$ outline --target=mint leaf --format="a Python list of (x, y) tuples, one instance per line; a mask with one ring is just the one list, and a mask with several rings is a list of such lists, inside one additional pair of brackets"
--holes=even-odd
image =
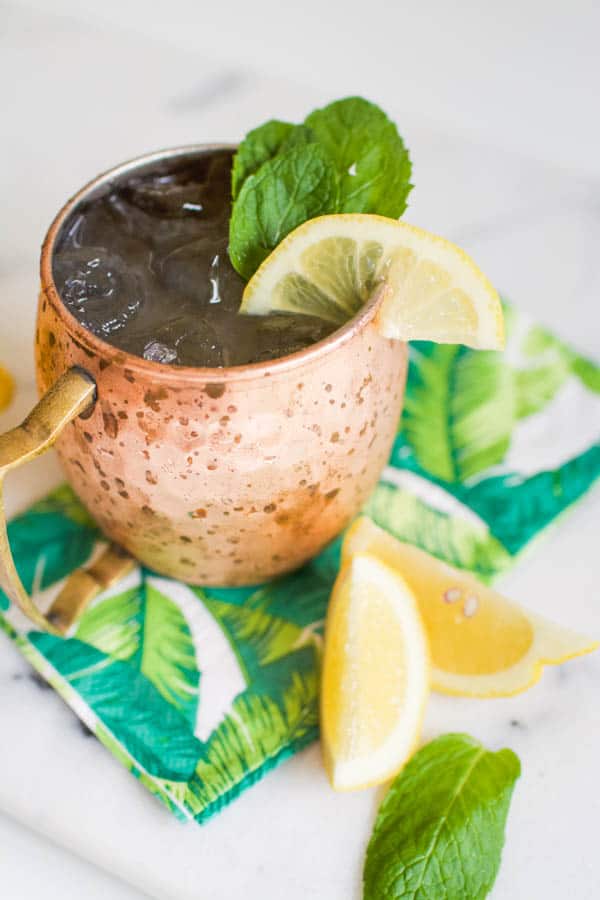
[(234, 158), (232, 170), (232, 199), (236, 199), (240, 192), (244, 182), (249, 175), (256, 173), (263, 164), (281, 152), (285, 152), (294, 147), (307, 144), (316, 141), (311, 129), (304, 125), (294, 125), (278, 120), (271, 120), (249, 132), (245, 139), (240, 145)]
[[(250, 278), (260, 263), (291, 230), (314, 216), (333, 213), (372, 213), (395, 218), (404, 211), (410, 188), (411, 163), (406, 149), (396, 127), (376, 105), (357, 97), (352, 97), (331, 104), (310, 114), (301, 126), (273, 119), (250, 132), (241, 144), (234, 159), (232, 174), (232, 194), (234, 202), (230, 226), (229, 254), (233, 265), (244, 279)], [(249, 195), (256, 190), (260, 195), (254, 198)]]
[(275, 156), (291, 133), (295, 131), (297, 126), (278, 120), (270, 120), (248, 133), (240, 145), (234, 158), (232, 173), (232, 196), (234, 201), (239, 194), (246, 178), (257, 171), (263, 163)]
[(321, 147), (317, 143), (298, 146), (264, 163), (257, 173), (246, 178), (233, 208), (230, 224), (229, 254), (233, 265), (244, 278), (249, 279), (261, 263), (286, 235), (303, 222), (332, 210), (335, 204), (336, 190), (335, 170)]
[(285, 139), (280, 148), (282, 152), (284, 152), (294, 147), (316, 142), (316, 138), (312, 129), (302, 123), (301, 125), (295, 126)]
[(468, 735), (448, 734), (429, 743), (416, 754), (393, 783), (381, 806), (367, 851), (364, 873), (364, 900), (483, 900), (492, 888), (499, 867), (504, 838), (504, 829), (514, 784), (520, 773), (520, 762), (511, 750), (505, 749), (493, 754)]
[(359, 97), (350, 97), (333, 103), (310, 114), (305, 121), (334, 163), (339, 176), (339, 195), (337, 212), (370, 213), (397, 218), (404, 212), (408, 195), (412, 187), (410, 183), (411, 167), (410, 158), (396, 127), (379, 107)]

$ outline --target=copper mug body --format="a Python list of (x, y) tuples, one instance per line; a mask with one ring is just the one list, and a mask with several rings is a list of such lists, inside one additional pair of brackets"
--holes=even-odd
[(192, 584), (233, 586), (258, 583), (299, 567), (333, 539), (359, 510), (376, 483), (388, 457), (400, 416), (407, 363), (406, 346), (381, 336), (376, 329), (377, 298), (330, 337), (299, 352), (268, 362), (218, 369), (166, 366), (125, 353), (84, 329), (60, 300), (52, 275), (53, 252), (63, 224), (77, 206), (119, 179), (154, 168), (159, 162), (194, 157), (218, 148), (214, 145), (200, 145), (144, 156), (102, 175), (76, 195), (58, 214), (47, 234), (41, 257), (41, 284), (35, 345), (37, 381), (42, 396), (73, 371), (89, 383), (88, 394), (56, 439), (56, 448), (69, 482), (107, 537), (151, 569)]

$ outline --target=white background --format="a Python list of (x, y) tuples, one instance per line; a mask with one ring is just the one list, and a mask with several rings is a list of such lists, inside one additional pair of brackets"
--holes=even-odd
[(177, 0), (153, 4), (143, 0), (35, 0), (21, 5), (45, 11), (49, 9), (92, 23), (103, 23), (119, 31), (145, 35), (240, 66), (293, 78), (301, 83), (324, 88), (331, 98), (357, 92), (427, 118), (457, 133), (485, 140), (581, 171), (600, 176), (600, 120), (596, 112), (599, 82), (598, 37), (600, 30), (600, 6), (592, 0), (505, 0), (501, 3), (434, 0), (305, 0), (295, 3), (284, 0), (232, 0)]
[[(22, 384), (15, 408), (0, 421), (7, 428), (31, 402), (31, 354), (38, 247), (50, 218), (70, 193), (103, 168), (148, 149), (190, 141), (239, 138), (247, 128), (271, 116), (300, 118), (315, 104), (356, 91), (381, 103), (396, 118), (415, 158), (415, 188), (409, 218), (464, 244), (512, 299), (589, 353), (599, 355), (600, 121), (598, 113), (600, 6), (592, 2), (383, 2), (238, 2), (175, 0), (159, 5), (136, 0), (0, 3), (2, 122), (0, 281), (0, 360), (14, 369)], [(0, 893), (11, 900), (37, 898), (138, 900), (143, 895), (14, 822), (20, 821), (165, 900), (166, 896), (226, 900), (233, 896), (344, 899), (356, 896), (361, 855), (376, 805), (376, 795), (337, 799), (327, 791), (315, 747), (271, 775), (204, 830), (181, 830), (100, 748), (86, 743), (59, 701), (28, 682), (25, 666), (4, 639), (0, 645), (0, 808), (11, 817), (0, 816)], [(596, 702), (600, 667), (590, 660), (547, 674), (544, 683), (523, 698), (484, 705), (436, 698), (429, 712), (428, 733), (463, 727), (497, 746), (509, 742), (523, 759), (524, 775), (515, 796), (503, 866), (493, 897), (499, 900), (586, 898), (600, 894), (597, 842), (600, 802), (596, 788), (600, 725)], [(599, 631), (598, 499), (589, 498), (508, 581), (513, 595), (575, 627)], [(9, 485), (8, 501), (15, 510), (60, 476), (53, 461), (43, 460)], [(178, 885), (170, 867), (188, 866), (187, 883)], [(239, 847), (234, 867), (224, 850)]]

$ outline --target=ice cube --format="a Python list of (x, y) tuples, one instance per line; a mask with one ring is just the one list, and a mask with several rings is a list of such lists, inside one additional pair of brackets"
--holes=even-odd
[(177, 165), (170, 164), (169, 170), (131, 178), (121, 190), (122, 195), (128, 202), (151, 215), (161, 218), (171, 218), (194, 217), (206, 220), (228, 214), (231, 200), (229, 188), (231, 163), (231, 153), (225, 152), (198, 158), (193, 162), (184, 162)]
[(145, 279), (142, 273), (127, 265), (121, 257), (100, 247), (83, 247), (66, 250), (55, 257), (53, 269), (54, 280), (65, 305), (87, 328), (96, 334), (107, 336), (121, 329), (137, 315), (145, 299)]
[(220, 308), (233, 314), (237, 315), (245, 286), (245, 282), (235, 270), (230, 261), (227, 246), (224, 246), (218, 257), (216, 265), (214, 259), (211, 271), (211, 277), (216, 280), (217, 284)]
[(191, 298), (202, 306), (209, 304), (215, 296), (215, 287), (218, 294), (218, 282), (215, 286), (215, 281), (218, 276), (211, 261), (221, 256), (225, 249), (225, 242), (207, 234), (196, 240), (178, 247), (161, 258), (155, 258), (154, 268), (163, 284), (167, 287)]
[(228, 155), (210, 160), (200, 159), (193, 164), (185, 164), (174, 171), (134, 177), (120, 188), (121, 196), (134, 206), (155, 217), (175, 219), (189, 217), (212, 219), (228, 210), (230, 203), (229, 191), (223, 192), (223, 185), (229, 185), (230, 158)]
[(154, 216), (143, 209), (134, 205), (126, 199), (122, 192), (115, 192), (108, 198), (107, 203), (111, 214), (119, 229), (124, 231), (128, 236), (145, 242), (148, 247), (161, 252), (167, 252), (193, 240), (198, 237), (206, 226), (202, 219), (191, 217), (171, 218)]
[[(159, 326), (147, 335), (143, 343), (143, 356), (154, 361), (190, 366), (220, 367), (224, 365), (223, 348), (216, 330), (203, 319), (192, 313), (177, 317)], [(174, 359), (162, 358), (164, 351)]]
[(177, 359), (177, 350), (159, 341), (153, 340), (144, 346), (143, 354), (143, 358), (147, 360), (164, 364), (169, 364), (174, 363)]
[(163, 177), (146, 178), (131, 182), (121, 190), (121, 194), (129, 203), (151, 215), (162, 218), (176, 218), (190, 216), (200, 216), (204, 211), (204, 185), (188, 182), (178, 183), (175, 176), (161, 176)]
[(60, 236), (60, 250), (67, 248), (73, 249), (81, 247), (84, 242), (83, 237), (83, 232), (86, 219), (84, 211), (73, 215), (67, 223)]
[(176, 343), (179, 363), (183, 365), (211, 367), (221, 367), (225, 364), (223, 348), (215, 329), (203, 320), (193, 322), (187, 321), (184, 329)]
[(150, 248), (142, 241), (132, 236), (119, 218), (112, 214), (109, 197), (105, 201), (100, 201), (84, 205), (78, 213), (73, 216), (61, 233), (58, 252), (62, 253), (69, 249), (78, 249), (85, 246), (104, 250), (106, 252), (115, 252), (129, 263), (149, 268), (151, 255)]

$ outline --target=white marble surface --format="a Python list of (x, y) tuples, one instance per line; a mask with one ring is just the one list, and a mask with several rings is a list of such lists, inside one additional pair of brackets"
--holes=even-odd
[[(295, 900), (358, 900), (362, 857), (379, 797), (377, 791), (339, 796), (328, 790), (315, 746), (269, 775), (205, 827), (185, 826), (176, 821), (90, 737), (56, 695), (42, 688), (8, 640), (0, 639), (0, 812), (130, 883), (131, 890), (33, 838), (27, 851), (27, 834), (0, 818), (2, 895), (18, 900), (44, 896), (71, 896), (94, 898), (102, 885), (113, 898), (139, 898), (138, 889), (159, 900), (228, 900), (237, 896)], [(2, 165), (2, 238), (0, 245), (0, 360), (13, 368), (21, 382), (16, 404), (0, 418), (0, 429), (16, 421), (33, 399), (31, 352), (39, 245), (50, 218), (67, 195), (98, 171), (146, 149), (208, 139), (235, 139), (251, 125), (273, 115), (298, 117), (331, 95), (330, 85), (306, 88), (255, 71), (247, 61), (220, 62), (124, 32), (0, 5), (4, 32), (0, 58), (0, 84), (13, 86), (3, 104), (8, 164)], [(409, 219), (463, 243), (512, 299), (590, 354), (600, 347), (599, 287), (600, 187), (593, 176), (569, 174), (492, 145), (488, 134), (476, 143), (427, 124), (410, 105), (381, 98), (397, 119), (415, 158), (415, 184)], [(495, 900), (562, 900), (566, 895), (587, 900), (600, 894), (597, 840), (600, 805), (597, 765), (600, 743), (600, 654), (546, 673), (538, 687), (517, 698), (484, 702), (432, 697), (426, 724), (426, 737), (452, 729), (468, 731), (493, 747), (512, 746), (524, 767), (511, 809), (502, 869), (492, 895)], [(506, 579), (506, 591), (540, 612), (583, 631), (600, 634), (598, 531), (600, 499), (596, 491)], [(12, 477), (7, 487), (8, 505), (16, 511), (60, 478), (55, 461), (46, 457)]]
[(131, 886), (47, 840), (10, 818), (0, 814), (0, 844), (3, 848), (0, 863), (0, 873), (3, 895), (13, 900), (25, 900), (42, 897), (46, 900), (103, 900), (108, 897), (112, 900), (141, 900), (145, 896)]

